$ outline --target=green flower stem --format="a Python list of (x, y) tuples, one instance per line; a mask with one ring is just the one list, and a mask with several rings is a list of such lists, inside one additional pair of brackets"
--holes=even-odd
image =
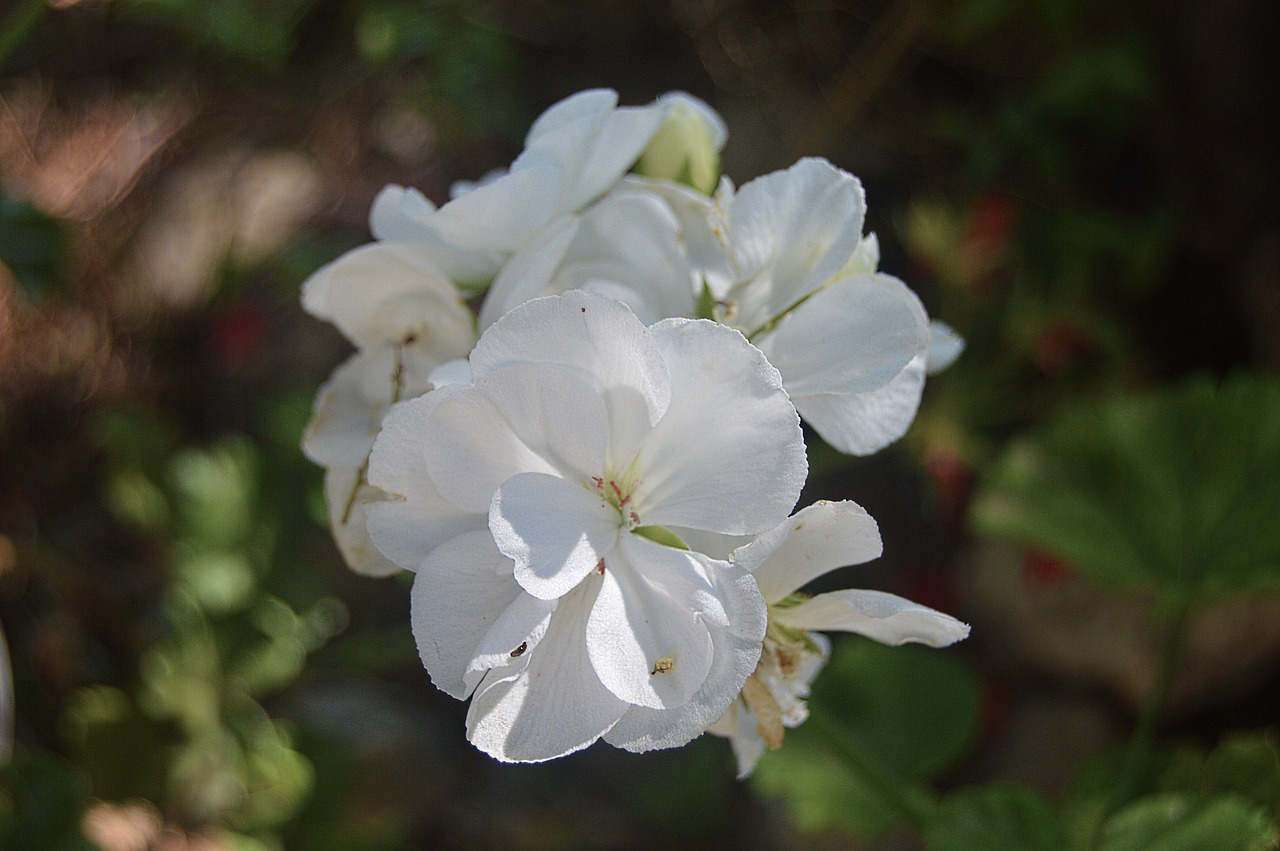
[(47, 0), (29, 0), (16, 7), (0, 24), (0, 70), (5, 65), (13, 52), (25, 39), (48, 9)]
[(1173, 612), (1166, 633), (1158, 671), (1134, 731), (1115, 793), (1108, 811), (1110, 813), (1127, 803), (1139, 793), (1144, 772), (1149, 768), (1153, 755), (1158, 731), (1165, 712), (1180, 660), (1186, 625), (1191, 607), (1191, 597), (1185, 595), (1174, 601)]
[(919, 828), (923, 828), (932, 820), (935, 808), (934, 802), (923, 792), (886, 771), (866, 756), (856, 744), (850, 741), (845, 733), (822, 717), (820, 713), (810, 715), (805, 724), (820, 733), (831, 745), (854, 775), (878, 796), (884, 805), (904, 820)]

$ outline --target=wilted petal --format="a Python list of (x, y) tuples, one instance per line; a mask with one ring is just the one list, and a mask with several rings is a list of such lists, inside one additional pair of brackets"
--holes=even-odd
[(763, 534), (735, 553), (734, 563), (752, 573), (765, 600), (772, 605), (819, 576), (839, 567), (864, 563), (880, 556), (882, 545), (876, 522), (862, 507), (850, 501), (833, 502), (819, 501), (802, 509), (775, 528)]
[(353, 467), (331, 467), (325, 471), (324, 488), (330, 526), (333, 537), (347, 565), (356, 573), (373, 577), (385, 577), (399, 572), (402, 568), (387, 558), (376, 548), (368, 532), (364, 504), (384, 497), (379, 490), (360, 482), (360, 469)]
[(770, 528), (787, 516), (799, 495), (808, 470), (802, 434), (795, 410), (782, 388), (780, 376), (760, 352), (733, 329), (704, 320), (671, 319), (656, 324), (649, 329), (669, 367), (671, 378), (671, 402), (666, 414), (645, 441), (640, 459), (644, 474), (640, 511), (641, 523), (693, 527), (728, 534), (754, 534)]
[(521, 473), (505, 481), (494, 495), (488, 523), (498, 548), (515, 562), (514, 573), (516, 580), (528, 593), (545, 600), (552, 600), (565, 594), (596, 568), (600, 560), (611, 556), (618, 538), (621, 522), (618, 512), (599, 494), (584, 487), (584, 483), (541, 473)]
[(355, 469), (364, 464), (375, 439), (381, 428), (382, 420), (393, 399), (396, 368), (394, 353), (390, 348), (383, 347), (366, 353), (356, 353), (339, 366), (318, 393), (311, 418), (304, 432), (302, 447), (308, 458), (322, 466), (345, 466)]
[(933, 647), (945, 647), (966, 637), (970, 630), (969, 626), (948, 615), (889, 593), (868, 590), (848, 589), (818, 595), (796, 606), (775, 609), (772, 616), (780, 624), (798, 629), (814, 631), (845, 631), (860, 634), (885, 644), (923, 643)]
[(718, 598), (725, 607), (726, 622), (722, 624), (707, 623), (713, 646), (713, 661), (700, 688), (684, 703), (672, 709), (655, 709), (636, 706), (631, 708), (605, 737), (611, 745), (635, 752), (681, 746), (696, 737), (725, 712), (757, 665), (766, 628), (766, 607), (754, 580), (745, 571), (718, 562), (708, 568)]
[(903, 436), (911, 425), (919, 405), (925, 378), (925, 357), (921, 355), (911, 361), (889, 384), (869, 392), (850, 394), (819, 394), (795, 398), (794, 402), (801, 416), (826, 442), (839, 451), (855, 455), (869, 455), (883, 448)]
[(605, 688), (596, 675), (587, 656), (586, 622), (600, 582), (590, 579), (561, 600), (535, 653), (522, 654), (528, 666), (514, 675), (500, 670), (491, 671), (475, 692), (467, 717), (468, 738), (476, 747), (499, 760), (511, 762), (537, 762), (557, 758), (589, 746), (611, 728), (624, 713), (628, 705)]
[(929, 343), (928, 318), (918, 298), (901, 281), (888, 275), (876, 274), (842, 278), (813, 294), (766, 335), (759, 337), (758, 345), (781, 374), (788, 393), (793, 399), (822, 394), (855, 394), (875, 390), (888, 384), (916, 357), (925, 351)]
[(703, 556), (659, 545), (632, 535), (624, 535), (615, 558), (606, 561), (600, 592), (590, 616), (586, 632), (590, 658), (598, 676), (610, 691), (630, 704), (660, 709), (682, 705), (701, 687), (712, 664), (713, 644), (709, 631), (711, 624), (725, 624), (724, 606), (710, 582)]
[[(411, 599), (411, 623), (421, 659), (436, 686), (457, 699), (465, 699), (480, 677), (468, 675), (471, 664), (491, 628), (516, 601), (526, 596), (510, 574), (510, 562), (496, 548), (486, 531), (464, 533), (435, 548), (422, 562), (414, 582)], [(521, 636), (510, 643), (509, 652), (527, 637)], [(537, 621), (527, 617), (521, 621), (533, 629)]]
[(369, 458), (368, 482), (388, 494), (385, 499), (368, 504), (365, 508), (370, 536), (381, 552), (404, 568), (416, 571), (425, 556), (444, 541), (471, 530), (488, 530), (486, 513), (461, 510), (441, 496), (427, 470), (424, 450), (431, 413), (453, 388), (449, 388), (397, 405), (389, 412)]
[(610, 427), (609, 443), (611, 454), (625, 466), (645, 433), (665, 413), (670, 396), (670, 383), (667, 365), (645, 327), (626, 306), (606, 297), (580, 291), (570, 291), (561, 296), (536, 299), (508, 312), (484, 333), (470, 356), (473, 375), (478, 378), (506, 363), (539, 363), (559, 365), (594, 387), (606, 405)]
[(478, 376), (473, 386), (451, 386), (431, 392), (454, 391), (437, 406), (423, 434), (427, 468), (442, 495), (464, 510), (488, 512), (495, 491), (508, 478), (522, 472), (540, 472), (566, 476), (584, 482), (604, 467), (607, 423), (604, 407), (597, 392), (569, 371), (538, 363), (513, 363)]

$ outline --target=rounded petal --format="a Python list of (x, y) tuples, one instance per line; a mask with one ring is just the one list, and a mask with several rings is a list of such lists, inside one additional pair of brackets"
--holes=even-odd
[(845, 277), (815, 293), (786, 316), (773, 331), (759, 338), (760, 348), (781, 373), (788, 393), (795, 399), (822, 394), (851, 394), (875, 390), (888, 384), (916, 357), (924, 353), (929, 345), (928, 317), (918, 299), (904, 283), (886, 274)]
[(713, 659), (702, 685), (686, 702), (672, 709), (654, 709), (637, 706), (631, 708), (605, 737), (610, 744), (634, 752), (681, 746), (699, 735), (726, 712), (759, 662), (767, 620), (766, 607), (753, 578), (743, 570), (717, 562), (709, 570), (717, 598), (725, 605), (726, 623), (707, 625), (713, 646)]
[(888, 385), (868, 392), (848, 394), (822, 394), (794, 398), (796, 408), (807, 423), (832, 447), (842, 452), (855, 455), (869, 455), (896, 441), (906, 433), (918, 409), (925, 379), (925, 359), (923, 355), (912, 360)]
[(671, 394), (667, 364), (644, 326), (627, 306), (603, 296), (576, 290), (557, 296), (535, 299), (510, 311), (484, 332), (470, 356), (472, 372), (478, 379), (488, 372), (508, 363), (539, 363), (560, 365), (595, 388), (608, 410), (610, 453), (625, 467), (644, 436), (665, 411)]
[(819, 158), (805, 158), (789, 168), (756, 179), (744, 185), (733, 198), (729, 212), (730, 246), (738, 284), (731, 293), (738, 303), (737, 326), (754, 331), (838, 275), (859, 245), (865, 208), (863, 191), (858, 179)]
[(448, 243), (470, 251), (514, 252), (561, 211), (557, 203), (561, 185), (565, 178), (560, 165), (553, 158), (525, 156), (514, 164), (510, 172), (446, 203), (425, 221), (431, 230)]
[(669, 548), (629, 534), (620, 541), (616, 557), (606, 562), (600, 591), (587, 624), (588, 653), (598, 676), (610, 691), (630, 704), (660, 709), (682, 705), (702, 686), (713, 659), (713, 643), (708, 630), (713, 623), (725, 623), (724, 606), (707, 576), (707, 561), (699, 554)]
[(416, 571), (424, 558), (444, 541), (470, 530), (487, 530), (487, 513), (464, 511), (443, 498), (427, 471), (424, 449), (431, 412), (454, 388), (446, 388), (392, 407), (369, 457), (368, 482), (386, 493), (386, 498), (365, 506), (370, 536), (380, 551), (403, 568)]
[[(480, 678), (470, 670), (477, 653), (493, 649), (482, 644), (490, 631), (517, 601), (526, 596), (511, 577), (510, 563), (497, 549), (485, 530), (461, 534), (436, 548), (423, 560), (414, 581), (411, 598), (411, 623), (421, 659), (436, 686), (457, 699), (465, 699)], [(506, 648), (509, 654), (528, 636), (517, 636), (518, 630), (507, 630), (513, 639)], [(538, 621), (525, 617), (517, 620), (533, 631)]]
[(361, 471), (356, 467), (331, 467), (325, 471), (324, 488), (331, 533), (347, 565), (358, 574), (374, 577), (385, 577), (399, 572), (401, 567), (388, 559), (376, 548), (368, 532), (365, 505), (384, 496), (379, 490), (360, 482)]
[(449, 279), (462, 286), (486, 285), (500, 269), (505, 256), (502, 252), (491, 250), (468, 250), (447, 242), (428, 224), (437, 207), (417, 190), (388, 184), (376, 197), (370, 212), (370, 227), (374, 237), (381, 241), (412, 243), (420, 247)]
[(798, 605), (774, 610), (773, 617), (781, 625), (809, 631), (846, 631), (863, 635), (881, 643), (897, 646), (906, 643), (922, 643), (934, 647), (945, 647), (968, 636), (969, 626), (948, 615), (889, 593), (857, 589), (848, 589), (818, 595)]
[(479, 376), (473, 386), (453, 386), (435, 391), (454, 390), (434, 410), (423, 434), (427, 469), (440, 493), (464, 510), (488, 512), (496, 490), (509, 478), (521, 472), (549, 473), (584, 482), (604, 468), (607, 445), (605, 408), (597, 392), (569, 370), (539, 363), (513, 363)]
[(932, 375), (944, 370), (952, 364), (958, 358), (965, 348), (965, 341), (955, 330), (945, 323), (934, 319), (929, 325), (930, 339), (927, 355), (927, 373)]
[[(536, 648), (549, 627), (550, 618), (557, 606), (557, 601), (542, 600), (525, 593), (517, 596), (488, 629), (475, 648), (464, 679), (469, 690), (478, 684), (487, 671), (494, 669), (506, 669), (519, 666), (518, 659)], [(502, 570), (506, 570), (508, 566), (504, 561)]]
[(618, 538), (621, 521), (618, 513), (603, 497), (580, 483), (541, 473), (520, 473), (505, 481), (493, 496), (489, 525), (498, 548), (515, 562), (514, 578), (530, 595), (551, 601), (567, 593), (596, 568), (601, 559), (611, 556)]
[(379, 242), (364, 245), (348, 252), (315, 272), (303, 285), (303, 307), (315, 316), (332, 321), (358, 348), (369, 348), (402, 341), (409, 337), (427, 337), (439, 344), (444, 359), (466, 353), (474, 336), (471, 316), (452, 283), (421, 247), (412, 244)]
[(645, 440), (641, 453), (642, 484), (637, 488), (638, 510), (643, 524), (682, 526), (729, 534), (754, 534), (773, 527), (787, 516), (799, 495), (808, 470), (800, 422), (781, 384), (781, 377), (762, 354), (734, 329), (705, 320), (672, 319), (655, 324), (650, 330), (671, 372), (671, 401), (666, 414)]
[(862, 507), (851, 501), (829, 502), (824, 500), (805, 507), (778, 526), (760, 536), (734, 554), (734, 563), (753, 574), (766, 601), (771, 604), (779, 601), (817, 577), (842, 566), (860, 564), (879, 557), (882, 552), (882, 543), (876, 522)]
[(490, 672), (474, 693), (467, 717), (468, 738), (476, 747), (498, 760), (510, 762), (538, 762), (560, 757), (589, 746), (611, 728), (624, 713), (628, 705), (605, 688), (596, 675), (587, 655), (586, 621), (600, 583), (589, 579), (576, 590), (562, 598), (536, 651), (521, 656), (527, 666), (513, 674), (501, 668)]

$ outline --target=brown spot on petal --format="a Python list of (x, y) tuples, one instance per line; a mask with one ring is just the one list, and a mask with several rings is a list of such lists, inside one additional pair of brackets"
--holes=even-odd
[(525, 653), (527, 649), (527, 642), (522, 642), (519, 646), (512, 650), (509, 655), (513, 658), (519, 657)]

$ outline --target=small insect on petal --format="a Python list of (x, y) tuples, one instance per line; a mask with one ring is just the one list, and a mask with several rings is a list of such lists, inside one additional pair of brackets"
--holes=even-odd
[(521, 642), (521, 644), (511, 651), (509, 655), (513, 658), (518, 658), (526, 652), (527, 648), (527, 642)]
[(595, 571), (601, 576), (603, 576), (605, 572), (605, 561), (602, 557), (597, 563), (595, 567)]
[(675, 655), (669, 655), (658, 659), (655, 663), (651, 674), (659, 674), (671, 672), (675, 666)]

